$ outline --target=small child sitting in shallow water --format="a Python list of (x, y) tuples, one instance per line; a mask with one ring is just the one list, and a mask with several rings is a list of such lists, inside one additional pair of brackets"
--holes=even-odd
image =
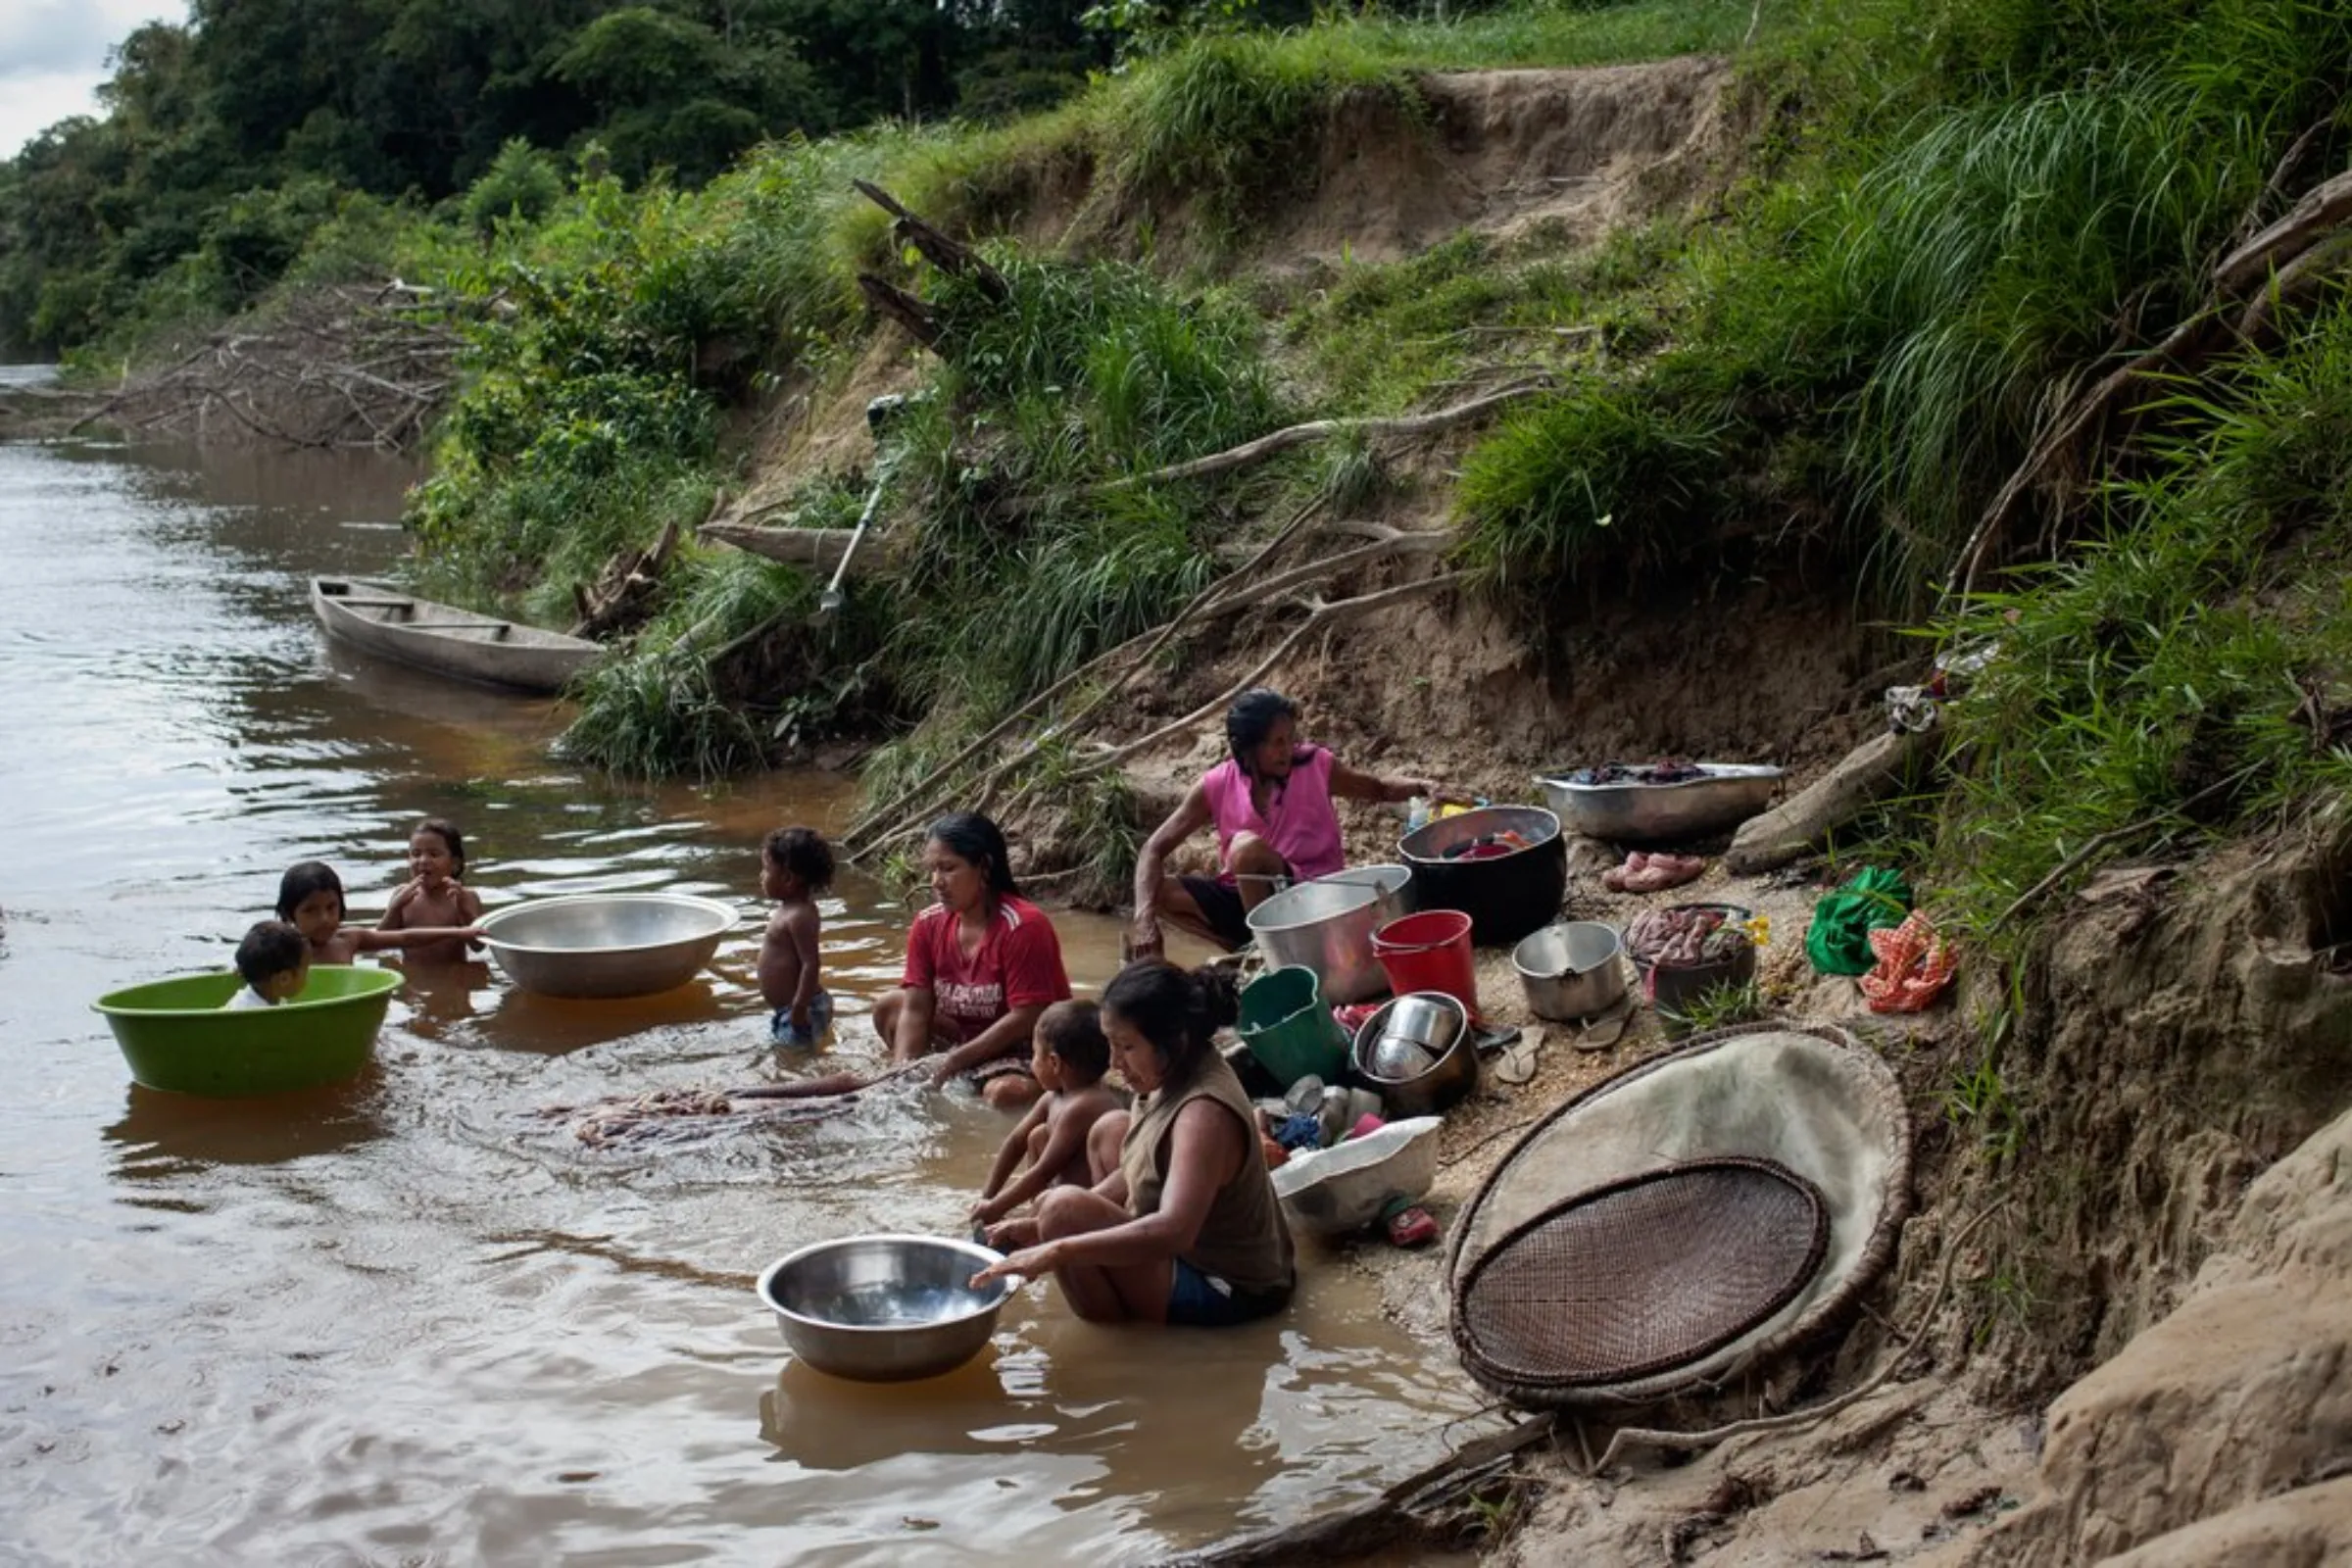
[(273, 1006), (298, 995), (307, 983), (311, 949), (299, 929), (281, 920), (267, 920), (251, 926), (234, 954), (237, 971), (246, 984), (223, 1006), (229, 1010)]
[(765, 928), (757, 970), (763, 998), (771, 1009), (771, 1037), (778, 1045), (813, 1047), (830, 1027), (834, 1001), (819, 985), (821, 918), (815, 897), (830, 885), (834, 870), (833, 855), (822, 837), (810, 828), (797, 826), (777, 829), (767, 837), (762, 850), (760, 892), (777, 903)]
[[(1102, 1082), (1109, 1063), (1109, 1050), (1095, 1003), (1064, 1001), (1050, 1005), (1040, 1017), (1033, 1035), (1032, 1072), (1045, 1092), (1004, 1142), (971, 1218), (989, 1225), (1056, 1184), (1091, 1186), (1095, 1178), (1089, 1164), (1088, 1138), (1095, 1125), (1104, 1114), (1118, 1108), (1118, 1101)], [(1028, 1163), (1016, 1179), (1012, 1174), (1025, 1155)]]
[(460, 927), (416, 927), (397, 930), (368, 929), (345, 925), (346, 902), (338, 874), (321, 861), (303, 861), (289, 868), (281, 879), (276, 907), (278, 918), (297, 927), (308, 943), (311, 962), (347, 966), (362, 953), (473, 941), (482, 934), (478, 924)]

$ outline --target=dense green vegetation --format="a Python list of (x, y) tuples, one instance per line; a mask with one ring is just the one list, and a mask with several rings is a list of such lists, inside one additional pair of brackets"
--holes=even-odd
[(841, 132), (884, 120), (991, 119), (1041, 109), (1066, 98), (1094, 73), (1192, 25), (1289, 24), (1310, 16), (1308, 0), (1187, 0), (1089, 8), (1087, 0), (555, 0), (526, 7), (485, 7), (453, 0), (192, 0), (187, 23), (143, 25), (116, 50), (102, 117), (60, 122), (0, 167), (0, 350), (47, 352), (249, 305), (338, 219), (376, 226), (432, 214), (482, 230), (514, 210), (535, 218), (560, 190), (556, 169), (585, 154), (634, 187), (662, 170), (678, 185), (701, 185), (763, 139)]
[[(1785, 7), (1720, 3), (1535, 3), (1443, 21), (1368, 14), (1269, 33), (1230, 8), (1104, 8), (1122, 27), (1089, 35), (1066, 9), (993, 8), (1060, 41), (1019, 59), (1068, 62), (1054, 108), (1020, 119), (909, 123), (903, 113), (994, 106), (977, 83), (1022, 74), (974, 45), (898, 105), (909, 77), (831, 73), (808, 113), (750, 107), (767, 140), (704, 161), (622, 134), (613, 97), (557, 123), (468, 120), (431, 180), (318, 163), (289, 121), (263, 174), (208, 175), (167, 225), (170, 126), (195, 127), (208, 17), (127, 51), (112, 126), (71, 128), (18, 160), (0, 308), (65, 338), (241, 300), (264, 282), (389, 262), (462, 302), (469, 371), (411, 517), (444, 587), (564, 618), (573, 584), (742, 479), (742, 426), (780, 393), (837, 386), (867, 339), (855, 272), (876, 270), (935, 303), (943, 329), (924, 397), (881, 432), (866, 475), (807, 482), (764, 521), (846, 527), (878, 482), (890, 544), (840, 614), (815, 620), (805, 574), (689, 549), (659, 617), (590, 689), (574, 751), (612, 767), (726, 769), (848, 721), (923, 719), (872, 767), (881, 794), (1099, 651), (1165, 617), (1230, 549), (1321, 492), (1358, 497), (1388, 480), (1346, 442), (1200, 486), (1101, 490), (1139, 469), (1219, 449), (1295, 417), (1429, 409), (1471, 372), (1528, 358), (1561, 382), (1476, 444), (1453, 494), (1464, 564), (1540, 638), (1561, 586), (1652, 573), (1731, 581), (1799, 549), (1850, 577), (1857, 612), (2003, 650), (1959, 707), (1950, 791), (1914, 832), (1924, 885), (1981, 935), (2015, 936), (2007, 906), (2103, 833), (2122, 846), (2243, 825), (2348, 781), (2344, 564), (2352, 317), (2332, 280), (2283, 299), (2251, 339), (2207, 349), (2136, 397), (2063, 508), (2033, 502), (2006, 564), (1955, 599), (1946, 579), (1988, 501), (2074, 396), (2205, 308), (2215, 260), (2351, 156), (2352, 13), (2319, 0), (1820, 0)], [(1717, 211), (1621, 233), (1595, 250), (1463, 235), (1394, 266), (1353, 262), (1279, 285), (1234, 271), (1256, 219), (1299, 188), (1298, 148), (1345, 97), (1384, 96), (1405, 123), (1422, 112), (1416, 68), (1645, 59), (1688, 49), (1742, 50), (1747, 173)], [(950, 230), (979, 237), (1010, 292), (1002, 303), (896, 249), (849, 178), (874, 177)], [(593, 60), (662, 60), (643, 17), (592, 7), (538, 68), (581, 92)], [(1083, 191), (1070, 256), (1043, 256), (1008, 237), (1047, 188)], [(810, 61), (822, 31), (781, 0), (763, 16)], [(885, 108), (900, 121), (814, 139), (772, 132), (834, 126)], [(1117, 46), (1129, 64), (1068, 90)], [(36, 257), (25, 234), (87, 238)]]

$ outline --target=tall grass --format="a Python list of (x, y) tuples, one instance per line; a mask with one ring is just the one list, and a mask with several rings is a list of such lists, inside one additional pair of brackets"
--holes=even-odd
[(2148, 472), (2109, 482), (2102, 495), (2102, 537), (2077, 557), (2028, 575), (2012, 590), (1981, 596), (1943, 629), (1950, 638), (1993, 643), (1999, 655), (1951, 711), (1960, 765), (1956, 799), (1936, 847), (1964, 920), (1987, 934), (2009, 904), (2105, 832), (2133, 828), (2106, 852), (2147, 854), (2166, 842), (2196, 838), (2352, 785), (2352, 752), (2327, 725), (2352, 706), (2341, 685), (2352, 652), (2352, 298), (2339, 294), (2322, 313), (2294, 324), (2285, 350), (2241, 361), (2220, 392), (2175, 402), (2179, 432), (2156, 445)]
[(2137, 74), (2095, 87), (1955, 111), (1930, 119), (1910, 141), (1847, 191), (1816, 262), (1830, 285), (1819, 297), (1828, 318), (1805, 327), (1863, 373), (1843, 438), (1853, 506), (1903, 521), (1886, 534), (1894, 578), (1925, 582), (1946, 566), (1993, 489), (2084, 382), (2103, 373), (2105, 359), (2135, 347), (2129, 316), (2165, 324), (2194, 309), (2205, 270), (2269, 172), (2266, 145), (2247, 122), (2206, 116), (2192, 89)]

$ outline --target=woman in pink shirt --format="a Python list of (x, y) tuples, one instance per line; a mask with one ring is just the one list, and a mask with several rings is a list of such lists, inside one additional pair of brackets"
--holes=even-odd
[[(1297, 705), (1274, 691), (1258, 688), (1239, 696), (1225, 717), (1230, 758), (1205, 773), (1147, 842), (1138, 858), (1131, 954), (1138, 958), (1159, 955), (1163, 919), (1233, 952), (1249, 944), (1248, 911), (1288, 883), (1311, 879), (1343, 868), (1346, 859), (1333, 797), (1398, 803), (1417, 795), (1449, 800), (1449, 793), (1428, 779), (1385, 778), (1351, 769), (1323, 748), (1298, 744)], [(1168, 856), (1200, 828), (1215, 825), (1220, 849), (1217, 876), (1169, 876), (1163, 870)]]

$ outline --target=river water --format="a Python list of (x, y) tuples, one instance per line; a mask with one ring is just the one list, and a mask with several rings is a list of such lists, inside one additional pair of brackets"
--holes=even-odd
[[(379, 571), (398, 559), (401, 468), (372, 460), (0, 445), (0, 659), (10, 710), (0, 767), (0, 1020), (17, 1085), (0, 1109), (0, 1460), (8, 1472), (7, 1561), (1136, 1562), (1367, 1493), (1436, 1455), (1469, 1401), (1450, 1366), (1383, 1319), (1363, 1270), (1324, 1260), (1286, 1320), (1236, 1331), (1107, 1332), (1079, 1324), (1042, 1284), (1012, 1302), (991, 1350), (951, 1378), (892, 1389), (838, 1383), (790, 1361), (751, 1284), (764, 1263), (802, 1243), (865, 1230), (955, 1231), (1007, 1121), (960, 1094), (881, 1096), (839, 1117), (646, 1154), (587, 1151), (539, 1109), (657, 1087), (781, 1076), (753, 981), (759, 839), (787, 819), (839, 826), (850, 805), (840, 781), (781, 773), (718, 789), (624, 787), (551, 760), (557, 707), (448, 686), (325, 649), (306, 611), (307, 574)], [(479, 965), (406, 987), (366, 1078), (341, 1090), (257, 1102), (198, 1101), (135, 1088), (90, 1001), (113, 987), (220, 966), (294, 859), (334, 862), (365, 919), (400, 877), (408, 823), (449, 814), (468, 831), (472, 884), (492, 903), (572, 891), (678, 888), (737, 903), (747, 917), (703, 980), (644, 1003), (561, 1004), (519, 995)], [(836, 1055), (870, 1050), (869, 1004), (893, 981), (908, 910), (852, 873), (826, 904), (828, 980), (844, 1004)], [(1081, 990), (1107, 979), (1116, 950), (1107, 920), (1056, 917)]]

